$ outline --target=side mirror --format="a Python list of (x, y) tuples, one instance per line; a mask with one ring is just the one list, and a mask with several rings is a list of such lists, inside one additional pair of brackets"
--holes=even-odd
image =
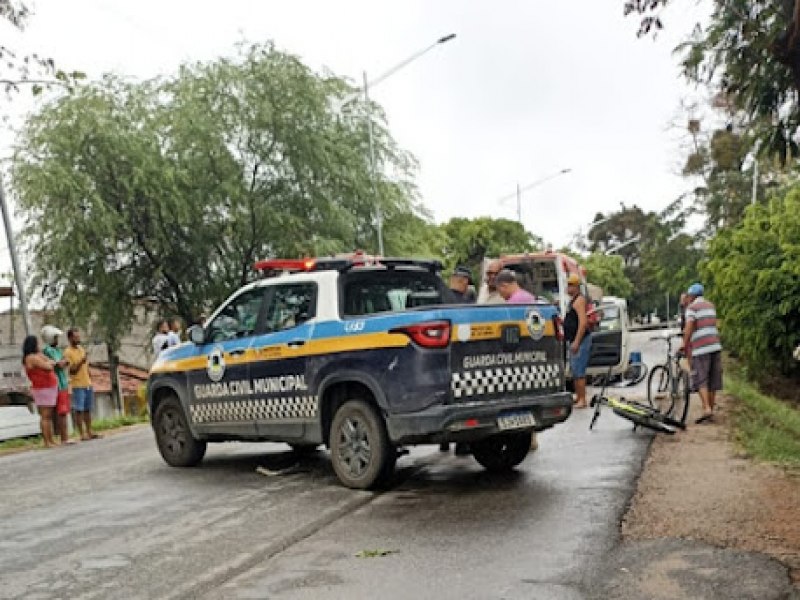
[(192, 325), (187, 331), (187, 335), (189, 340), (196, 345), (200, 345), (205, 343), (205, 332), (202, 326), (198, 325)]

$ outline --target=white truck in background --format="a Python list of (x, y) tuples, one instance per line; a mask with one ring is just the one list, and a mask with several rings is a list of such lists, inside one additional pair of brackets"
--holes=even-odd
[(37, 435), (40, 433), (39, 417), (37, 413), (30, 394), (30, 384), (23, 368), (19, 346), (0, 345), (0, 441)]

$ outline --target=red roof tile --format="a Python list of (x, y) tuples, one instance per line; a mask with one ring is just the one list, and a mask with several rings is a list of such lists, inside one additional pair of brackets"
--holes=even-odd
[[(125, 365), (120, 365), (119, 370), (119, 377), (122, 395), (124, 396), (135, 395), (142, 383), (146, 381), (148, 377), (147, 371)], [(92, 364), (89, 368), (92, 385), (96, 393), (110, 393), (111, 389), (110, 376), (110, 372), (108, 366), (104, 364)]]

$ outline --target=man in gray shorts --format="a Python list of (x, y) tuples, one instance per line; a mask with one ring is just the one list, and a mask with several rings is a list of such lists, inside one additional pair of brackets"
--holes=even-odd
[(722, 389), (722, 367), (721, 354), (722, 348), (717, 323), (717, 318), (714, 305), (703, 297), (704, 289), (700, 283), (696, 283), (689, 287), (687, 294), (689, 303), (686, 309), (686, 322), (683, 334), (685, 352), (691, 368), (692, 389), (700, 394), (703, 406), (703, 415), (696, 420), (697, 424), (713, 422), (713, 414), (716, 392)]

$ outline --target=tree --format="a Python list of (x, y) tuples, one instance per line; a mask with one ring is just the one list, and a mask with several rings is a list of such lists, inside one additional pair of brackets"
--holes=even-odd
[[(683, 72), (690, 81), (709, 86), (716, 98), (745, 115), (757, 125), (759, 137), (762, 141), (761, 154), (779, 156), (784, 163), (798, 156), (798, 146), (792, 139), (800, 121), (800, 0), (728, 0), (715, 3), (708, 26), (702, 27), (698, 24), (687, 42), (678, 47), (683, 54)], [(656, 32), (663, 26), (661, 12), (671, 0), (625, 0), (624, 13), (641, 15), (639, 36)]]
[(748, 208), (740, 226), (721, 231), (709, 245), (708, 260), (702, 266), (702, 274), (708, 288), (707, 295), (715, 302), (721, 319), (724, 342), (727, 347), (736, 351), (755, 375), (779, 371), (785, 374), (798, 374), (797, 363), (792, 360), (792, 352), (797, 343), (800, 330), (800, 188), (796, 188), (783, 197), (774, 199), (765, 205), (755, 205)]
[(437, 254), (444, 259), (446, 267), (451, 269), (458, 265), (468, 266), (475, 275), (480, 272), (483, 259), (487, 257), (498, 257), (503, 254), (531, 252), (542, 249), (543, 244), (542, 240), (527, 230), (518, 222), (506, 219), (493, 219), (486, 216), (474, 219), (454, 218), (439, 227), (444, 235), (443, 244)]
[[(378, 199), (374, 197), (368, 159), (367, 124), (363, 105), (341, 117), (330, 109), (333, 100), (353, 91), (334, 75), (317, 75), (296, 58), (278, 51), (268, 44), (241, 48), (238, 59), (186, 66), (173, 78), (134, 84), (109, 76), (50, 104), (28, 120), (12, 168), (19, 209), (26, 222), (25, 238), (34, 261), (34, 282), (49, 302), (61, 305), (79, 323), (95, 322), (113, 351), (131, 322), (133, 299), (148, 297), (190, 322), (241, 285), (257, 277), (252, 264), (261, 257), (323, 254), (375, 247), (374, 208), (379, 200), (388, 222), (418, 223), (420, 240), (427, 234), (428, 218), (416, 207), (413, 158), (398, 148), (386, 129), (379, 106), (373, 106), (376, 153), (387, 169), (377, 174)], [(388, 251), (424, 245), (415, 241), (413, 228), (386, 237)]]
[(633, 285), (625, 274), (623, 260), (618, 256), (594, 253), (585, 258), (579, 259), (587, 271), (587, 280), (603, 289), (604, 295), (626, 298), (630, 297), (633, 292)]
[[(606, 217), (601, 214), (596, 215), (595, 222), (603, 221), (591, 229), (588, 236), (592, 252), (597, 253), (613, 252), (624, 260), (624, 273), (633, 286), (629, 304), (632, 313), (640, 312), (647, 313), (666, 307), (665, 294), (677, 296), (688, 279), (696, 274), (697, 262), (702, 253), (695, 238), (682, 232), (688, 214), (682, 207), (682, 201), (678, 200), (659, 212), (646, 212), (635, 205), (631, 207), (621, 206), (621, 210)], [(639, 241), (621, 246), (635, 239)]]
[[(4, 87), (7, 94), (20, 91), (23, 85), (29, 85), (35, 96), (47, 89), (57, 86), (71, 90), (77, 82), (85, 78), (85, 74), (79, 71), (67, 72), (57, 68), (54, 60), (37, 54), (19, 55), (9, 47), (5, 45), (0, 45), (0, 86)], [(0, 20), (4, 20), (20, 31), (24, 29), (32, 14), (27, 4), (16, 0), (0, 0)]]

